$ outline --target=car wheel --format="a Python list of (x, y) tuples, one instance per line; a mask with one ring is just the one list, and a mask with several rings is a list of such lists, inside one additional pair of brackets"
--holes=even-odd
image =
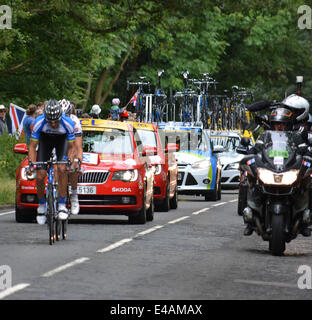
[(21, 223), (30, 223), (34, 221), (36, 214), (37, 213), (31, 213), (29, 212), (25, 213), (21, 210), (16, 207), (18, 206), (15, 206), (15, 218), (16, 222)]
[(147, 219), (146, 212), (146, 186), (144, 187), (143, 198), (143, 202), (141, 210), (139, 210), (136, 214), (132, 216), (131, 214), (128, 219), (129, 223), (136, 224), (145, 224), (146, 222), (146, 217)]
[(162, 203), (158, 206), (158, 211), (164, 212), (168, 212), (170, 209), (170, 201), (169, 194), (170, 188), (169, 190), (170, 186), (170, 182), (168, 178), (166, 186), (166, 193), (165, 198)]
[(171, 200), (170, 198), (170, 208), (173, 209), (177, 209), (178, 207), (178, 191), (177, 186), (175, 190), (174, 196)]
[(152, 195), (151, 202), (150, 206), (146, 213), (146, 220), (149, 221), (153, 221), (154, 217), (154, 198)]

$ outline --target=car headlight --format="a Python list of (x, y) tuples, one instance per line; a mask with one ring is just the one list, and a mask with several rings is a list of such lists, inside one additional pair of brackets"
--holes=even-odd
[(210, 160), (200, 160), (202, 161), (198, 161), (192, 164), (192, 168), (195, 169), (206, 169), (206, 168), (208, 169), (211, 165), (211, 164)]
[(129, 182), (133, 182), (137, 180), (138, 176), (138, 170), (136, 169), (134, 170), (130, 170), (118, 171), (114, 172), (112, 179), (112, 181), (118, 181)]
[(260, 168), (258, 171), (258, 176), (261, 181), (265, 184), (270, 185), (291, 185), (297, 180), (298, 176), (299, 170), (291, 170), (286, 172), (280, 173), (275, 173), (271, 171), (266, 169)]
[(21, 173), (21, 178), (24, 180), (32, 180), (36, 179), (36, 170), (30, 175), (26, 176), (26, 168), (22, 168)]
[(160, 174), (162, 170), (162, 166), (159, 164), (154, 166), (155, 170), (154, 168), (155, 172), (154, 170), (154, 175), (159, 175)]
[(224, 167), (226, 168), (223, 170), (239, 170), (239, 162), (233, 162), (235, 163), (231, 163)]

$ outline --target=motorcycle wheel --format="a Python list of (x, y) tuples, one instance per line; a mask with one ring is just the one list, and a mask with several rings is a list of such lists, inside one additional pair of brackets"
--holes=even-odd
[(282, 256), (286, 248), (285, 243), (285, 236), (284, 231), (285, 233), (284, 221), (284, 217), (281, 215), (273, 215), (272, 218), (272, 237), (270, 241), (270, 247), (269, 247), (271, 251), (273, 256)]

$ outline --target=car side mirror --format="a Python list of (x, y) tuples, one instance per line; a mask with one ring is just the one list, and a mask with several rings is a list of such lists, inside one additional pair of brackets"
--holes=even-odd
[(181, 149), (180, 148), (178, 144), (171, 143), (168, 143), (166, 149), (165, 148), (165, 153), (170, 153), (177, 152)]
[(24, 154), (28, 154), (28, 150), (27, 145), (26, 143), (22, 143), (14, 145), (13, 150), (15, 153)]
[(147, 145), (143, 147), (142, 154), (143, 158), (145, 156), (150, 156), (157, 155), (157, 148), (153, 146), (152, 146)]

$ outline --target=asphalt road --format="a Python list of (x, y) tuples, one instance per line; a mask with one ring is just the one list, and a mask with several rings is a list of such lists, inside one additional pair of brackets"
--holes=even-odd
[[(236, 214), (237, 196), (236, 191), (223, 191), (221, 200), (217, 202), (205, 202), (203, 197), (180, 196), (179, 208), (166, 213), (155, 212), (155, 220), (144, 225), (129, 225), (125, 216), (79, 216), (69, 223), (68, 239), (52, 246), (48, 245), (48, 233), (46, 227), (35, 224), (15, 223), (13, 209), (0, 209), (0, 266), (8, 265), (12, 272), (12, 286), (7, 289), (0, 288), (0, 299), (13, 300), (54, 300), (58, 299), (107, 300), (200, 300), (299, 299), (311, 300), (312, 290), (298, 288), (299, 273), (298, 268), (303, 265), (312, 268), (312, 250), (311, 239), (300, 236), (288, 245), (284, 257), (273, 257), (268, 250), (268, 243), (263, 241), (255, 234), (249, 237), (243, 237), (244, 226), (241, 218)], [(3, 279), (0, 271), (0, 287)]]

